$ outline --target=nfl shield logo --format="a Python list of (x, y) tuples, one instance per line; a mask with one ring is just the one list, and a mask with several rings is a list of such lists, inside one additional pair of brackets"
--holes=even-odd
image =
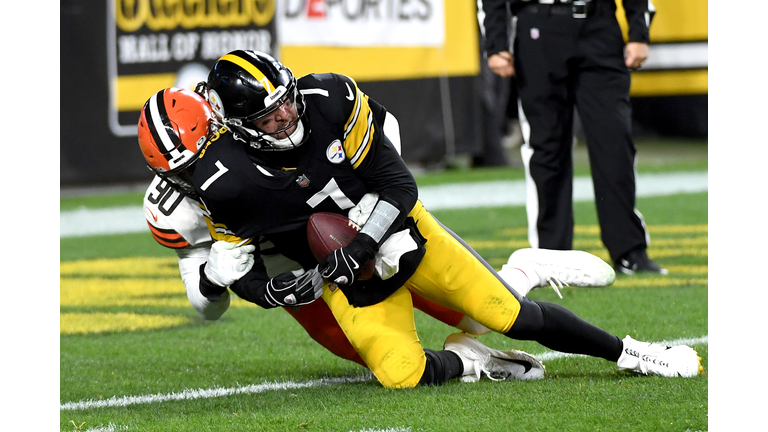
[(539, 29), (534, 27), (535, 28), (531, 28), (530, 33), (532, 39), (536, 40), (539, 38), (540, 34)]
[(335, 164), (341, 163), (345, 159), (343, 147), (339, 139), (335, 139), (328, 147), (326, 153), (327, 157), (329, 161)]
[(303, 188), (305, 188), (310, 184), (310, 180), (309, 179), (305, 174), (301, 174), (297, 179), (296, 181), (299, 186)]

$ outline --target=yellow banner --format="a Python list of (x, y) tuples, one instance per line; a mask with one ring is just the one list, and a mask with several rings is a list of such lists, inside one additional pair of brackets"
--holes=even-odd
[(282, 62), (292, 69), (295, 75), (302, 76), (310, 73), (333, 72), (349, 75), (359, 81), (374, 81), (425, 78), (445, 76), (470, 76), (478, 74), (480, 58), (476, 4), (470, 0), (446, 0), (445, 9), (445, 44), (441, 47), (354, 47), (281, 46), (279, 55)]

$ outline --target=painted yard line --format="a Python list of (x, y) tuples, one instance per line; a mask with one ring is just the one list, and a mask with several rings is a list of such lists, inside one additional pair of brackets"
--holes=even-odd
[(60, 410), (81, 410), (93, 408), (118, 407), (140, 404), (145, 404), (175, 400), (186, 400), (227, 396), (238, 394), (254, 394), (274, 390), (282, 390), (303, 388), (368, 381), (372, 379), (373, 375), (361, 375), (349, 377), (327, 378), (302, 382), (276, 382), (250, 385), (241, 387), (187, 390), (177, 393), (136, 396), (112, 397), (108, 399), (98, 400), (88, 400), (77, 402), (68, 402), (61, 405)]
[(413, 431), (413, 427), (392, 427), (394, 428), (380, 429), (365, 429), (354, 431), (349, 431), (352, 432), (409, 432)]
[[(521, 206), (525, 204), (526, 189), (524, 180), (518, 180), (427, 186), (419, 188), (420, 199), (429, 210), (435, 210), (480, 207)], [(142, 206), (128, 206), (102, 209), (84, 209), (60, 212), (60, 237), (75, 237), (92, 235), (117, 234), (143, 232), (148, 230)], [(637, 196), (642, 197), (701, 192), (708, 191), (708, 171), (703, 172), (691, 172), (639, 175), (637, 183)], [(587, 177), (576, 177), (574, 181), (573, 201), (594, 201), (594, 195), (591, 179)]]
[[(177, 393), (136, 396), (112, 397), (108, 399), (96, 400), (91, 399), (77, 402), (67, 402), (60, 406), (60, 411), (82, 410), (95, 408), (118, 407), (141, 404), (146, 404), (176, 400), (186, 400), (227, 396), (239, 394), (252, 394), (275, 390), (285, 390), (370, 381), (375, 378), (370, 374), (347, 377), (329, 378), (300, 382), (279, 382), (256, 384), (240, 387), (187, 390)], [(708, 344), (708, 335), (697, 338), (688, 338), (659, 342), (670, 345), (677, 345), (684, 344), (689, 345)], [(546, 361), (574, 356), (584, 356), (548, 351), (540, 354), (533, 355), (542, 361)]]

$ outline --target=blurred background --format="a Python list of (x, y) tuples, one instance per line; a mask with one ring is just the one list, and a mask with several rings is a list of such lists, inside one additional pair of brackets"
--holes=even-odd
[[(404, 158), (412, 169), (436, 169), (483, 166), (515, 166), (521, 138), (506, 83), (492, 82), (485, 65), (477, 0), (108, 0), (101, 3), (83, 0), (62, 0), (60, 25), (61, 129), (60, 176), (61, 188), (145, 183), (152, 179), (137, 145), (137, 123), (142, 105), (155, 91), (171, 86), (193, 88), (220, 56), (234, 49), (251, 49), (267, 52), (286, 64), (297, 77), (310, 73), (335, 72), (352, 76), (363, 91), (393, 112), (400, 122)], [(652, 0), (657, 11), (650, 30), (651, 42), (649, 58), (641, 70), (633, 72), (631, 93), (635, 137), (675, 137), (707, 140), (708, 132), (708, 0)], [(617, 14), (626, 36), (626, 26), (619, 0)], [(580, 131), (577, 123), (574, 142), (579, 145)]]

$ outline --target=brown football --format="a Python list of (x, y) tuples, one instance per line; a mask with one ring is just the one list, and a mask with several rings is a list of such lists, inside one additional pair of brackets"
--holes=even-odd
[[(307, 233), (309, 246), (315, 258), (320, 261), (332, 252), (350, 243), (361, 229), (359, 226), (344, 216), (339, 214), (328, 212), (313, 213), (309, 219), (307, 226)], [(374, 260), (369, 260), (366, 265), (359, 279), (364, 280), (368, 279), (373, 276), (374, 268)]]

